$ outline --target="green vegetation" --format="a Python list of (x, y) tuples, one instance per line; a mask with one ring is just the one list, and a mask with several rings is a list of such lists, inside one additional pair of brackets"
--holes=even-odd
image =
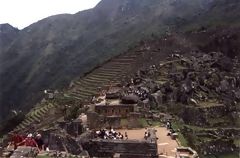
[(234, 142), (235, 145), (239, 147), (240, 147), (240, 139), (235, 139)]
[(121, 127), (127, 127), (128, 123), (128, 120), (126, 118), (122, 118), (121, 121), (120, 125), (121, 123)]
[[(178, 139), (181, 145), (187, 147), (189, 146), (189, 144), (187, 140), (180, 131), (179, 133), (178, 131)], [(183, 127), (183, 124), (181, 124), (178, 122), (173, 122), (172, 124), (172, 128), (176, 131), (177, 131)]]
[(141, 127), (145, 127), (149, 126), (149, 124), (145, 118), (141, 118), (138, 120)]
[[(142, 128), (147, 127), (158, 127), (162, 125), (163, 124), (159, 121), (147, 120), (149, 119), (143, 118), (139, 118), (136, 123), (138, 124), (138, 126)], [(122, 119), (121, 120), (121, 127), (128, 127), (129, 121), (128, 123), (128, 119), (124, 118)]]

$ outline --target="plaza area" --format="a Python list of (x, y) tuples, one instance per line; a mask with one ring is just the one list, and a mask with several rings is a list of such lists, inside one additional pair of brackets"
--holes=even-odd
[[(167, 137), (168, 131), (165, 127), (154, 127), (155, 130), (157, 130), (156, 135), (158, 139), (157, 141), (158, 149), (158, 153), (160, 157), (173, 158), (175, 158), (176, 150), (176, 149), (178, 146), (178, 144), (176, 140), (171, 139), (171, 138), (172, 137), (168, 136)], [(144, 128), (140, 129), (124, 130), (116, 130), (119, 132), (123, 133), (127, 132), (128, 138), (128, 139), (133, 140), (144, 140), (144, 136), (146, 129)]]

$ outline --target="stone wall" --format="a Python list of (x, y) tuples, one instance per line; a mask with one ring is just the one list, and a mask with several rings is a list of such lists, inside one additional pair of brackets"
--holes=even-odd
[(105, 122), (106, 126), (106, 127), (111, 128), (117, 129), (121, 127), (121, 117), (113, 116), (108, 116), (110, 117), (106, 117), (105, 120), (106, 124)]
[(80, 123), (82, 122), (74, 122), (76, 121), (69, 122), (61, 121), (63, 122), (58, 122), (59, 127), (63, 129), (69, 134), (76, 137), (77, 136), (84, 132), (84, 129), (82, 124)]
[(157, 144), (154, 142), (152, 143), (148, 141), (144, 141), (124, 140), (110, 140), (94, 139), (84, 146), (84, 149), (88, 151), (91, 157), (95, 156), (98, 157), (113, 157), (115, 153), (117, 153), (121, 155), (121, 158), (127, 157), (128, 158), (151, 158), (158, 157), (157, 154)]
[(202, 153), (206, 155), (219, 154), (235, 152), (239, 152), (239, 148), (238, 148), (234, 145), (233, 140), (227, 140), (217, 139), (217, 140), (206, 142), (204, 143), (206, 144), (202, 144), (200, 149)]
[(73, 138), (69, 135), (63, 130), (58, 129), (54, 129), (52, 130), (42, 131), (43, 140), (45, 144), (46, 145), (48, 146), (50, 150), (60, 151), (64, 151), (73, 154), (80, 154), (82, 150), (82, 148), (80, 144)]
[(201, 126), (204, 125), (210, 125), (210, 124), (209, 120), (211, 119), (220, 118), (228, 115), (229, 114), (229, 110), (226, 106), (222, 105), (215, 105), (217, 106), (205, 107), (194, 107), (188, 106), (184, 108), (184, 112), (183, 112), (181, 117), (182, 117), (185, 123), (195, 125)]
[(88, 112), (87, 115), (87, 122), (89, 129), (95, 129), (102, 128), (102, 127), (104, 124), (104, 117), (99, 115), (98, 113), (94, 112)]
[(127, 117), (130, 112), (134, 112), (134, 105), (97, 105), (96, 104), (95, 109), (96, 112), (105, 116), (116, 116)]
[(147, 129), (150, 134), (150, 136), (145, 140), (116, 140), (102, 139), (98, 138), (92, 139), (84, 143), (82, 143), (83, 149), (88, 151), (91, 157), (112, 157), (118, 155), (122, 158), (156, 158), (158, 157), (157, 144), (156, 130), (154, 129)]

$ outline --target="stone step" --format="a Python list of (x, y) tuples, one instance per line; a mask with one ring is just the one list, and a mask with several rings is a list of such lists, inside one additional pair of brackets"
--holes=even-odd
[(77, 88), (74, 90), (77, 92), (84, 92), (82, 93), (86, 92), (91, 94), (95, 94), (98, 93), (97, 90), (92, 90), (87, 88), (81, 87)]
[(73, 91), (69, 94), (71, 94), (71, 96), (75, 96), (79, 98), (85, 99), (89, 97), (91, 95), (87, 94), (81, 93)]
[(103, 81), (96, 81), (86, 78), (83, 79), (76, 82), (76, 85), (80, 87), (88, 87), (90, 89), (97, 87), (98, 85), (103, 83)]
[(28, 126), (32, 123), (25, 122), (25, 121), (20, 124), (23, 124), (24, 126)]
[(89, 79), (95, 81), (108, 81), (113, 79), (118, 76), (115, 76), (117, 75), (113, 76), (92, 76), (85, 79)]
[(110, 79), (104, 79), (90, 78), (85, 78), (84, 80), (88, 82), (92, 82), (101, 83), (110, 81)]
[(45, 107), (38, 110), (39, 111), (44, 114), (45, 113), (50, 109), (47, 107)]
[(103, 68), (96, 71), (96, 73), (100, 73), (98, 72), (103, 73), (107, 73), (105, 74), (110, 73), (118, 73), (125, 72), (123, 71), (127, 68), (125, 67), (116, 69), (112, 68)]
[(124, 63), (113, 62), (111, 63), (107, 64), (109, 65), (104, 65), (103, 67), (96, 69), (93, 73), (97, 71), (98, 70), (108, 69), (113, 70), (126, 68), (126, 67), (130, 66), (130, 64)]
[(25, 118), (30, 122), (34, 122), (34, 121), (31, 117), (27, 117), (29, 118)]
[(46, 106), (49, 108), (49, 109), (55, 107), (54, 104), (50, 103)]
[(115, 60), (116, 61), (112, 61), (106, 64), (99, 68), (99, 69), (109, 67), (124, 67), (130, 65), (129, 63)]
[(27, 118), (23, 121), (29, 124), (30, 123), (32, 123), (32, 121)]
[(46, 112), (43, 112), (39, 110), (38, 109), (35, 113), (35, 115), (39, 116), (43, 116)]
[(40, 115), (36, 112), (35, 112), (34, 116), (31, 117), (36, 121), (40, 119), (41, 119), (42, 116)]
[(119, 74), (119, 72), (97, 72), (95, 73), (94, 74), (94, 75), (107, 76), (114, 76)]
[(99, 83), (87, 82), (83, 80), (80, 80), (75, 82), (76, 87), (81, 87), (85, 88), (86, 87), (91, 90), (97, 90), (98, 85), (101, 85)]
[(85, 91), (73, 91), (73, 93), (84, 96), (89, 97), (96, 95), (96, 93), (93, 93)]
[(19, 128), (22, 129), (26, 128), (25, 127), (23, 124), (19, 124)]
[(110, 75), (108, 74), (103, 75), (105, 74), (94, 74), (89, 77), (100, 78), (107, 79), (111, 79), (115, 77), (116, 77), (117, 73), (113, 74)]
[(41, 116), (37, 115), (35, 115), (31, 117), (34, 121), (38, 121), (41, 120)]
[(71, 92), (69, 95), (69, 96), (79, 100), (84, 100), (90, 97), (88, 96), (82, 95)]

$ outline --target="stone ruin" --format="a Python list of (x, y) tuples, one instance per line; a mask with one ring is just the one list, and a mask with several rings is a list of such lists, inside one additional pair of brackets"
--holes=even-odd
[(176, 150), (176, 158), (180, 158), (184, 157), (191, 158), (199, 158), (199, 157), (196, 151), (189, 147), (178, 147)]
[[(213, 128), (224, 127), (228, 125), (234, 126), (233, 115), (237, 115), (237, 108), (240, 103), (240, 74), (237, 61), (233, 63), (233, 69), (226, 71), (224, 67), (229, 64), (223, 61), (224, 57), (220, 52), (209, 54), (200, 53), (184, 57), (177, 54), (171, 55), (168, 60), (141, 70), (139, 72), (117, 88), (108, 90), (105, 94), (105, 98), (94, 98), (93, 102), (95, 108), (87, 113), (87, 122), (83, 123), (80, 118), (72, 121), (58, 121), (59, 128), (43, 131), (45, 143), (49, 145), (50, 149), (58, 151), (64, 151), (79, 155), (85, 151), (89, 152), (90, 156), (130, 157), (155, 157), (157, 154), (157, 146), (155, 141), (111, 140), (105, 140), (95, 139), (88, 135), (80, 136), (83, 132), (87, 133), (87, 129), (110, 128), (108, 127), (119, 128), (121, 123), (121, 118), (127, 118), (129, 123), (129, 128), (138, 127), (136, 120), (141, 117), (160, 121), (164, 118), (151, 111), (164, 110), (179, 117), (186, 125)], [(213, 131), (197, 131), (185, 126), (181, 131), (185, 137), (184, 133), (193, 133), (198, 143), (193, 144), (200, 153), (209, 154), (230, 152), (238, 150), (233, 142), (233, 135), (239, 139), (238, 130), (231, 128), (231, 131), (224, 128), (214, 133)], [(165, 121), (170, 119), (164, 117)], [(98, 104), (104, 101), (105, 100), (104, 104)]]
[(83, 148), (88, 151), (90, 156), (93, 157), (113, 157), (117, 155), (121, 157), (122, 158), (137, 158), (135, 157), (142, 158), (156, 158), (158, 157), (157, 146), (156, 140), (157, 140), (155, 133), (156, 131), (153, 129), (149, 129), (149, 130), (151, 137), (150, 137), (146, 140), (112, 140), (100, 139), (98, 138), (92, 139), (84, 144), (83, 143)]
[(200, 151), (205, 155), (209, 155), (222, 154), (227, 153), (238, 152), (239, 154), (239, 148), (236, 147), (236, 145), (234, 145), (234, 140), (232, 140), (220, 138), (220, 139), (213, 140), (208, 142), (205, 142), (204, 145), (201, 146)]
[[(238, 153), (239, 151), (239, 147), (235, 144), (234, 140), (239, 140), (240, 136), (240, 129), (238, 128), (227, 128), (207, 129), (202, 129), (204, 130), (196, 129), (192, 129), (186, 126), (183, 127), (182, 132), (186, 138), (187, 140), (188, 138), (188, 132), (189, 133), (193, 134), (194, 139), (198, 140), (198, 143), (195, 144), (196, 149), (201, 153), (204, 155), (211, 155), (229, 153), (236, 152)], [(189, 138), (189, 139), (193, 139), (191, 138)]]
[(66, 131), (60, 128), (55, 128), (57, 129), (50, 129), (42, 131), (39, 131), (42, 133), (42, 137), (45, 145), (46, 144), (49, 148), (50, 150), (57, 151), (62, 151), (76, 155), (80, 154), (82, 151), (82, 149), (81, 144), (78, 143), (73, 136), (69, 135)]
[(85, 132), (88, 127), (87, 120), (87, 115), (83, 113), (79, 116), (79, 117), (74, 120), (70, 121), (62, 120), (58, 120), (57, 123), (58, 127), (59, 127), (67, 132), (68, 134), (76, 137), (80, 135), (84, 132)]
[(13, 152), (13, 154), (9, 157), (12, 158), (23, 158), (21, 157), (33, 158), (37, 156), (37, 148), (30, 147), (20, 146)]
[[(239, 124), (237, 120), (240, 120), (237, 110), (240, 104), (240, 73), (239, 69), (240, 63), (236, 60), (228, 59), (220, 52), (214, 52), (207, 54), (199, 52), (192, 52), (192, 54), (184, 56), (176, 54), (170, 55), (167, 61), (163, 61), (158, 64), (149, 67), (138, 71), (135, 76), (130, 77), (127, 83), (123, 84), (123, 95), (121, 96), (133, 95), (138, 97), (137, 106), (141, 115), (147, 118), (153, 118), (154, 114), (151, 110), (161, 110), (172, 114), (176, 116), (186, 124), (193, 126), (197, 126), (207, 128), (217, 128), (234, 127)], [(224, 145), (224, 139), (219, 139), (215, 138), (215, 143), (219, 144), (223, 140)], [(231, 151), (232, 147), (229, 145), (226, 150), (221, 151)], [(199, 147), (199, 151), (205, 145), (201, 144)], [(231, 142), (231, 139), (227, 137), (227, 141)], [(200, 137), (197, 141), (201, 141)]]

